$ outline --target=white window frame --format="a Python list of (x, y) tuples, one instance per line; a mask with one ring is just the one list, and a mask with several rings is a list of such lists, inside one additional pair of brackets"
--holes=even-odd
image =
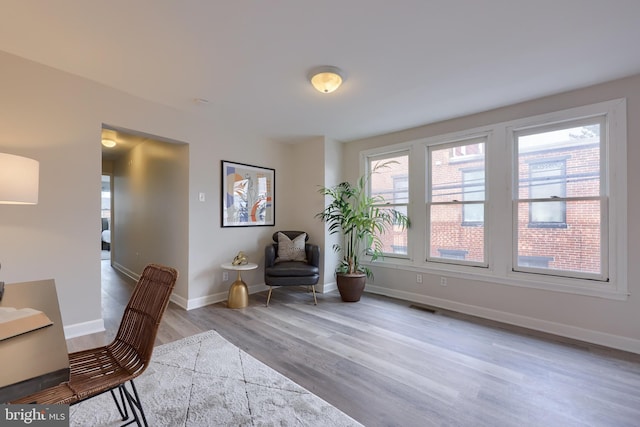
[[(397, 157), (406, 155), (408, 160), (407, 167), (407, 203), (388, 203), (376, 205), (381, 208), (395, 208), (399, 206), (406, 207), (407, 213), (411, 221), (410, 210), (411, 200), (411, 189), (412, 185), (410, 176), (411, 172), (411, 148), (404, 146), (400, 148), (391, 151), (377, 152), (373, 152), (368, 154), (363, 153), (361, 163), (362, 161), (361, 170), (366, 174), (370, 173), (370, 168), (371, 162), (382, 162)], [(391, 252), (383, 252), (383, 258), (411, 259), (411, 233), (406, 228), (407, 240), (407, 254)], [(371, 182), (369, 181), (366, 189), (367, 195), (371, 195)]]
[[(487, 207), (489, 203), (488, 195), (491, 193), (488, 191), (487, 170), (487, 165), (488, 159), (486, 155), (486, 149), (489, 139), (489, 134), (485, 133), (480, 134), (468, 135), (463, 138), (442, 141), (436, 144), (428, 144), (426, 148), (427, 149), (426, 174), (427, 187), (426, 202), (426, 227), (427, 231), (426, 240), (426, 245), (427, 249), (426, 258), (427, 263), (428, 262), (463, 265), (479, 267), (488, 267), (488, 236), (489, 230), (487, 227)], [(476, 205), (481, 203), (484, 207), (484, 219), (483, 223), (484, 231), (483, 251), (484, 255), (484, 259), (482, 262), (463, 259), (458, 259), (450, 257), (435, 257), (431, 255), (431, 206), (453, 205), (466, 206)], [(432, 202), (432, 176), (429, 168), (432, 163), (432, 151), (439, 150), (453, 149), (459, 146), (466, 146), (474, 143), (474, 142), (483, 144), (484, 149), (482, 153), (484, 157), (484, 191), (485, 195), (483, 201), (475, 201), (464, 200), (464, 185), (461, 178), (462, 191), (461, 200), (456, 200), (444, 202)], [(456, 159), (449, 164), (454, 164), (462, 158), (459, 156), (452, 156), (451, 159)], [(475, 160), (477, 156), (467, 156), (471, 160)], [(464, 226), (461, 221), (460, 227)]]
[[(412, 223), (408, 234), (409, 244), (409, 259), (396, 259), (386, 258), (376, 262), (386, 267), (467, 280), (512, 286), (539, 289), (625, 301), (628, 297), (627, 273), (628, 265), (627, 251), (628, 231), (627, 206), (627, 146), (626, 99), (622, 98), (530, 117), (491, 124), (480, 127), (411, 141), (361, 152), (360, 172), (365, 171), (366, 157), (410, 149), (410, 172), (409, 177), (410, 199), (408, 210)], [(601, 166), (602, 175), (606, 176), (606, 194), (608, 198), (608, 236), (602, 244), (608, 245), (607, 261), (609, 270), (608, 282), (581, 278), (552, 276), (529, 272), (513, 271), (513, 187), (512, 170), (514, 153), (512, 141), (513, 130), (597, 116), (605, 115), (607, 119), (606, 132), (607, 164)], [(485, 200), (492, 200), (485, 209), (485, 234), (487, 245), (485, 257), (489, 264), (487, 268), (439, 262), (426, 261), (429, 248), (426, 243), (429, 232), (425, 212), (427, 188), (427, 170), (428, 146), (475, 137), (483, 134), (489, 135), (485, 151), (485, 185), (486, 191)]]
[[(509, 129), (512, 146), (514, 150), (512, 173), (513, 205), (513, 243), (512, 266), (513, 271), (536, 273), (546, 275), (560, 276), (579, 279), (581, 278), (605, 282), (609, 280), (608, 266), (609, 262), (608, 254), (610, 221), (608, 217), (608, 175), (607, 171), (612, 170), (606, 166), (610, 163), (608, 159), (608, 116), (604, 113), (593, 116), (564, 120), (557, 123), (546, 123), (518, 129)], [(519, 136), (531, 135), (571, 127), (575, 127), (596, 122), (601, 126), (600, 147), (600, 156), (599, 196), (590, 196), (570, 197), (566, 195), (566, 189), (564, 197), (556, 197), (553, 201), (562, 202), (596, 200), (600, 201), (601, 210), (600, 215), (600, 254), (601, 274), (596, 274), (562, 270), (557, 270), (523, 266), (518, 266), (518, 202), (535, 203), (536, 199), (531, 197), (519, 199), (519, 164), (517, 142)], [(550, 199), (538, 199), (543, 202)], [(566, 224), (566, 209), (565, 211), (565, 226)]]

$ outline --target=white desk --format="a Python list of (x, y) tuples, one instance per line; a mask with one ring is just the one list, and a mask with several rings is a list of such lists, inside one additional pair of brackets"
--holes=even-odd
[(253, 263), (249, 263), (241, 265), (234, 265), (230, 263), (224, 263), (220, 266), (224, 269), (237, 271), (237, 279), (231, 286), (229, 290), (228, 300), (227, 304), (228, 308), (244, 308), (248, 306), (248, 289), (246, 284), (241, 277), (241, 271), (253, 270), (257, 268), (259, 264)]

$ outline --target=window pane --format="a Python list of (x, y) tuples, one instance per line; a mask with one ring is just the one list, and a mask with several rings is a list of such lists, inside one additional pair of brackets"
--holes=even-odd
[[(409, 199), (409, 160), (408, 151), (368, 159), (368, 170), (376, 172), (371, 174), (369, 185), (369, 194), (374, 197), (382, 198), (376, 201), (380, 209), (393, 209), (407, 215)], [(382, 245), (379, 249), (386, 255), (399, 255), (404, 256), (408, 255), (408, 229), (398, 225), (394, 225), (378, 236)]]
[(522, 136), (518, 136), (519, 198), (539, 198), (555, 196), (560, 197), (579, 197), (600, 196), (600, 123), (574, 127)]
[(565, 188), (566, 178), (564, 161), (548, 161), (534, 163), (530, 165), (530, 194), (531, 198), (540, 198), (565, 197)]
[[(477, 170), (463, 171), (463, 201), (483, 201), (485, 197), (485, 173), (484, 169), (479, 169)], [(484, 221), (484, 204), (467, 204), (463, 206), (463, 224), (473, 224)]]
[(408, 191), (408, 155), (400, 155), (402, 156), (391, 157), (380, 160), (370, 161), (369, 170), (373, 170), (377, 165), (391, 161), (387, 166), (377, 169), (376, 173), (372, 173), (370, 184), (370, 192), (372, 196), (379, 196), (383, 197), (385, 203), (408, 203), (409, 192)]
[[(517, 267), (523, 267), (527, 266), (552, 270), (560, 270), (600, 274), (602, 269), (601, 262), (600, 200), (590, 200), (586, 201), (566, 201), (566, 228), (538, 228), (529, 226), (529, 203), (520, 201), (518, 209), (518, 238)], [(540, 207), (541, 211), (553, 212), (556, 208), (558, 202), (539, 202), (535, 204)]]
[[(407, 229), (398, 225), (394, 225), (386, 230), (384, 234), (378, 236), (382, 244), (382, 252), (387, 254), (408, 255), (407, 240)], [(395, 210), (407, 216), (407, 206), (396, 206)], [(386, 209), (384, 207), (380, 210)], [(386, 208), (389, 210), (392, 208)]]
[[(475, 142), (468, 144), (431, 150), (431, 163), (430, 167), (431, 183), (431, 202), (447, 202), (467, 200), (484, 200), (484, 143)], [(474, 155), (461, 155), (460, 153), (470, 153)]]
[(536, 223), (561, 224), (565, 224), (565, 207), (566, 205), (564, 201), (558, 202), (535, 202), (530, 204), (530, 223)]
[[(456, 204), (452, 205), (432, 205), (430, 211), (431, 224), (430, 229), (430, 258), (463, 259), (469, 261), (484, 263), (484, 224), (480, 223), (474, 227), (465, 227), (461, 225), (462, 219), (463, 204)], [(484, 209), (484, 204), (472, 205), (478, 206)]]
[[(562, 160), (538, 160), (530, 162), (528, 166), (529, 170), (528, 188), (529, 192), (528, 197), (534, 199), (538, 199), (545, 198), (549, 199), (556, 198), (564, 198), (566, 195), (566, 162), (563, 158)], [(535, 202), (530, 203), (530, 222), (534, 225), (553, 225), (560, 226), (565, 224), (565, 202), (563, 201), (545, 203)]]

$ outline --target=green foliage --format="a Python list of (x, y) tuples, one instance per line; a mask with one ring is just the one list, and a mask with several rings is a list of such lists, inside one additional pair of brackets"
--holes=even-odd
[(348, 182), (343, 182), (332, 187), (320, 187), (319, 192), (333, 201), (321, 212), (315, 216), (327, 224), (330, 234), (342, 233), (342, 244), (333, 245), (334, 251), (342, 253), (342, 259), (336, 273), (348, 274), (363, 273), (372, 278), (372, 272), (367, 266), (360, 264), (363, 257), (368, 254), (373, 262), (383, 256), (383, 243), (379, 236), (385, 233), (388, 227), (398, 225), (404, 228), (410, 225), (408, 217), (395, 209), (381, 208), (377, 205), (385, 203), (383, 197), (379, 196), (372, 197), (367, 194), (368, 182), (372, 174), (377, 173), (380, 169), (389, 167), (394, 161), (388, 161), (375, 166), (371, 172), (360, 177), (355, 185)]

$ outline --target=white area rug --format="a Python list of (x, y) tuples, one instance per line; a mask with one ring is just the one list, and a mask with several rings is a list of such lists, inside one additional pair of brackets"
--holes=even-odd
[[(311, 426), (362, 426), (354, 420), (323, 400), (257, 360), (224, 339), (213, 330), (155, 348), (150, 366), (135, 382), (150, 426)], [(110, 392), (70, 407), (71, 426), (118, 426), (122, 423)]]

